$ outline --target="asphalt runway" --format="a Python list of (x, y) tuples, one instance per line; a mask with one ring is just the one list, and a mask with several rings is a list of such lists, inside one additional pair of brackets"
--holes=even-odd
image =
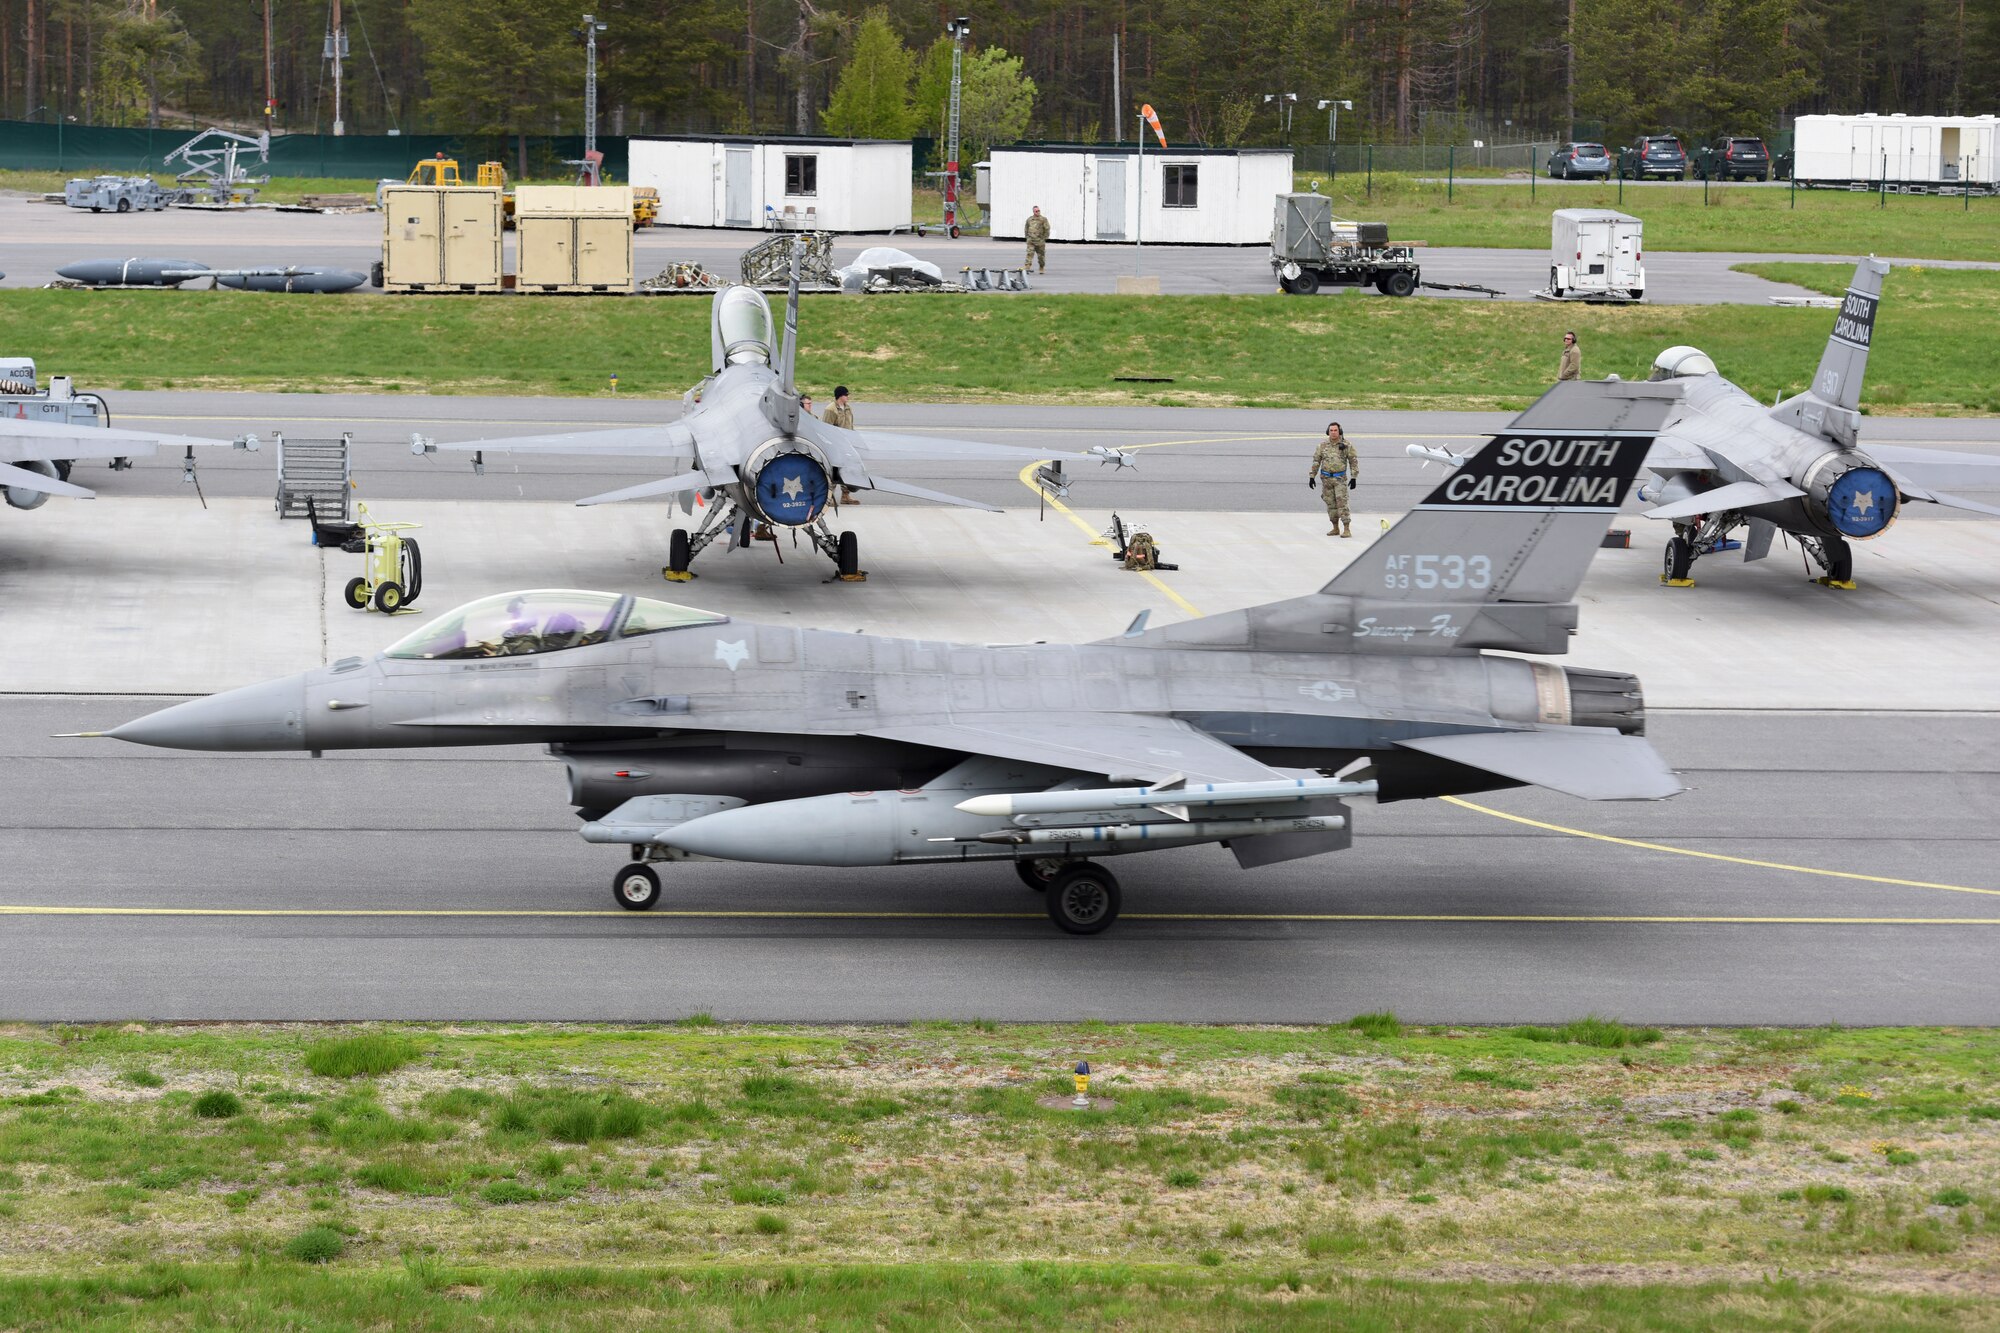
[[(1077, 502), (1151, 511), (1287, 511), (1313, 507), (1302, 485), (1312, 451), (1329, 420), (1338, 418), (1363, 457), (1364, 507), (1402, 511), (1435, 486), (1439, 470), (1406, 455), (1410, 443), (1466, 451), (1506, 425), (1509, 413), (1384, 411), (1172, 408), (873, 404), (859, 385), (855, 411), (860, 426), (1076, 452), (1098, 445), (1135, 449), (1136, 468), (1118, 471), (1091, 459), (1068, 464)], [(275, 493), (275, 432), (303, 439), (353, 434), (352, 464), (364, 499), (571, 500), (658, 478), (666, 473), (622, 458), (489, 455), (484, 475), (475, 475), (468, 453), (411, 454), (410, 433), (445, 442), (672, 421), (683, 411), (679, 400), (444, 397), (409, 395), (110, 392), (113, 424), (219, 439), (257, 432), (265, 445), (258, 453), (206, 450), (197, 461), (201, 488), (209, 496), (268, 497)], [(2000, 421), (1988, 418), (1916, 419), (1878, 418), (1865, 422), (1861, 441), (2000, 453)], [(896, 479), (1007, 507), (1019, 507), (1026, 498), (1011, 465), (908, 462), (894, 469)], [(178, 451), (164, 450), (121, 473), (95, 463), (80, 464), (74, 478), (106, 497), (188, 495)], [(1957, 521), (1970, 515), (1924, 504), (1910, 508), (1921, 521)], [(920, 504), (872, 494), (866, 504)]]
[[(0, 196), (0, 270), (7, 286), (40, 286), (54, 279), (59, 268), (84, 259), (152, 256), (186, 259), (220, 268), (321, 264), (365, 273), (381, 255), (379, 214), (309, 214), (256, 210), (232, 215), (185, 209), (136, 214), (96, 214), (49, 205), (16, 194)], [(1035, 290), (1058, 293), (1112, 293), (1121, 275), (1158, 276), (1167, 294), (1263, 294), (1276, 290), (1267, 246), (1143, 246), (1053, 243), (1049, 270), (1030, 279)], [(1767, 303), (1773, 298), (1810, 296), (1808, 290), (1731, 271), (1736, 263), (1798, 257), (1647, 250), (1648, 301), (1655, 304)], [(1482, 284), (1524, 301), (1548, 281), (1547, 251), (1423, 246), (1418, 253), (1426, 282)], [(654, 226), (634, 234), (635, 277), (643, 280), (676, 261), (697, 260), (724, 278), (736, 277), (741, 253), (766, 236), (759, 232)], [(835, 246), (835, 264), (849, 263), (865, 248), (887, 244), (938, 265), (952, 279), (965, 267), (1019, 267), (1024, 254), (1020, 242), (968, 235), (955, 239), (906, 235), (844, 235)], [(1319, 298), (1383, 299), (1372, 290), (1328, 288)], [(1425, 290), (1426, 297), (1487, 300), (1481, 293)], [(1824, 255), (1820, 261), (1853, 264), (1856, 256)], [(1397, 239), (1422, 244), (1424, 236), (1406, 233)]]
[[(1, 1015), (22, 1020), (320, 1019), (670, 1019), (701, 1011), (740, 1020), (1066, 1019), (1326, 1022), (1385, 1007), (1418, 1022), (1556, 1021), (1591, 1012), (1659, 1023), (1993, 1023), (2000, 1020), (2000, 720), (1993, 715), (1684, 713), (1655, 717), (1654, 739), (1695, 789), (1670, 802), (1606, 806), (1530, 791), (1359, 810), (1353, 850), (1244, 873), (1218, 848), (1116, 858), (1128, 915), (1106, 935), (1081, 940), (1058, 934), (1005, 865), (843, 871), (697, 863), (666, 867), (662, 908), (642, 915), (613, 907), (607, 886), (621, 855), (576, 839), (557, 763), (523, 747), (376, 757), (185, 755), (47, 738), (55, 730), (112, 725), (163, 700), (0, 698)], [(1701, 857), (1578, 836), (1565, 828), (1699, 852)], [(1783, 863), (1835, 874), (1749, 865), (1728, 857)]]

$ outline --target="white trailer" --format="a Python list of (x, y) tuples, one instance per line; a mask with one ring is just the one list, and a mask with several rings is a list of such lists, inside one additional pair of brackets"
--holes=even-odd
[(1886, 189), (1898, 193), (1955, 193), (1964, 190), (1991, 194), (2000, 183), (2000, 116), (1914, 116), (1898, 113), (1889, 115), (1812, 115), (1799, 117), (1795, 123), (1792, 178), (1800, 187), (1860, 190)]
[(989, 214), (995, 239), (1022, 239), (1030, 211), (1037, 206), (1050, 221), (1051, 241), (1231, 245), (1269, 245), (1276, 198), (1292, 191), (1292, 153), (1287, 149), (1155, 149), (1149, 142), (1142, 156), (1135, 147), (1104, 145), (1022, 145), (993, 149), (990, 155)]
[(912, 143), (901, 141), (809, 137), (665, 136), (629, 140), (629, 169), (632, 186), (656, 188), (660, 198), (658, 222), (672, 226), (851, 232), (907, 231), (912, 225)]
[(1552, 216), (1550, 284), (1543, 296), (1548, 299), (1592, 301), (1641, 301), (1646, 283), (1643, 261), (1642, 223), (1639, 219), (1610, 209), (1577, 208), (1556, 210)]

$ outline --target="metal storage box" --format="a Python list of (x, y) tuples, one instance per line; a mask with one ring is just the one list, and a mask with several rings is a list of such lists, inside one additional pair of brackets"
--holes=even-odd
[(544, 291), (628, 291), (633, 281), (632, 194), (630, 187), (522, 187), (517, 190), (515, 210), (518, 245), (516, 289)]
[(421, 187), (399, 186), (383, 190), (384, 237), (382, 286), (389, 291), (498, 291), (501, 287), (502, 257), (502, 191), (496, 187)]
[(1642, 224), (1639, 219), (1610, 209), (1557, 209), (1552, 216), (1551, 293), (1557, 296), (1621, 293), (1635, 300), (1642, 299), (1646, 280), (1642, 264)]

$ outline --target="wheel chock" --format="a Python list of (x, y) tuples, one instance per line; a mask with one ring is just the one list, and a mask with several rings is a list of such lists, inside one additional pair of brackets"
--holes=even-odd
[(851, 574), (835, 574), (835, 580), (843, 582), (856, 583), (866, 582), (868, 575), (866, 571), (858, 571)]
[(1852, 580), (1836, 580), (1825, 576), (1810, 580), (1815, 584), (1832, 589), (1850, 591), (1856, 590), (1857, 586), (1856, 582)]
[(695, 576), (693, 572), (684, 570), (678, 571), (663, 567), (661, 573), (664, 580), (671, 582), (683, 583), (691, 581)]
[(1670, 579), (1664, 573), (1660, 577), (1660, 583), (1665, 586), (1680, 588), (1690, 588), (1696, 586), (1694, 580), (1690, 578), (1682, 579)]

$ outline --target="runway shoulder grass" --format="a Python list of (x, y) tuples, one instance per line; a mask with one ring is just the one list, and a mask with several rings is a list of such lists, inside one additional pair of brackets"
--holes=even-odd
[[(1823, 349), (1833, 313), (1813, 308), (1648, 306), (1604, 308), (1366, 297), (1348, 294), (1305, 300), (1290, 297), (940, 296), (815, 297), (802, 307), (801, 383), (824, 392), (836, 382), (854, 385), (864, 409), (869, 400), (1193, 405), (1519, 408), (1547, 389), (1564, 329), (1580, 332), (1587, 374), (1643, 377), (1660, 348), (1683, 342), (1703, 347), (1729, 376), (1763, 399), (1804, 387)], [(250, 389), (605, 395), (615, 373), (622, 393), (675, 398), (707, 372), (709, 301), (697, 298), (309, 297), (243, 293), (0, 291), (0, 321), (36, 330), (35, 351), (42, 363), (93, 389)], [(1889, 278), (1864, 398), (1870, 410), (1927, 415), (2000, 411), (2000, 391), (1986, 365), (2000, 316), (2000, 273), (1900, 269)], [(1786, 270), (1822, 285), (1846, 281), (1852, 269), (1830, 265), (1826, 274)], [(1133, 377), (1169, 377), (1170, 384), (1131, 383)]]
[[(0, 1031), (0, 1327), (191, 1325), (578, 1327), (668, 1319), (696, 1327), (930, 1327), (948, 1309), (977, 1327), (1525, 1327), (1555, 1321), (1600, 1328), (1806, 1327), (1835, 1310), (1849, 1327), (1966, 1327), (2000, 1282), (2000, 1032), (1950, 1030), (1654, 1030), (1591, 1017), (1558, 1027), (1472, 1030), (1415, 1026), (1374, 1014), (1327, 1028), (1120, 1026), (749, 1027), (707, 1021), (646, 1027), (461, 1025), (17, 1027)], [(1075, 1060), (1091, 1062), (1093, 1109), (1068, 1109)]]
[(1539, 180), (1532, 194), (1525, 178), (1511, 184), (1463, 186), (1447, 192), (1441, 172), (1419, 175), (1376, 173), (1372, 195), (1364, 177), (1344, 173), (1336, 182), (1320, 177), (1321, 191), (1333, 197), (1336, 215), (1389, 223), (1391, 239), (1439, 245), (1548, 250), (1553, 209), (1617, 207), (1643, 221), (1645, 250), (1812, 254), (1874, 254), (1899, 257), (1980, 261), (2000, 261), (2000, 199), (1893, 195), (1887, 198), (1843, 191), (1770, 189), (1739, 184), (1712, 184), (1708, 191), (1669, 183), (1625, 184), (1621, 200), (1617, 183), (1558, 185)]

